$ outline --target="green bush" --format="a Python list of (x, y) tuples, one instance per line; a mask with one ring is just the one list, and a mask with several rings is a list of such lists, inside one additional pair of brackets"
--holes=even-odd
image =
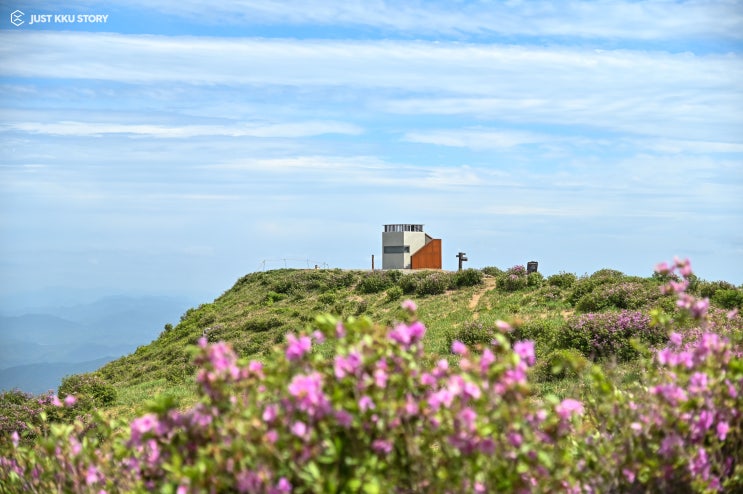
[(571, 294), (569, 300), (573, 305), (577, 305), (581, 298), (595, 290), (599, 286), (606, 284), (614, 284), (622, 282), (624, 275), (619, 271), (608, 269), (602, 269), (589, 276), (583, 276), (577, 279), (573, 285)]
[(555, 286), (561, 288), (571, 288), (575, 283), (577, 279), (576, 275), (572, 273), (560, 272), (560, 273), (552, 275), (547, 278), (547, 283), (552, 286)]
[(730, 283), (723, 281), (716, 281), (712, 282), (706, 281), (700, 281), (698, 288), (699, 296), (708, 298), (712, 299), (718, 290), (734, 290), (735, 286)]
[(41, 413), (46, 410), (43, 401), (32, 395), (17, 389), (0, 392), (0, 442), (3, 437), (9, 437), (14, 432), (30, 439), (37, 437), (34, 428), (41, 424)]
[(720, 307), (727, 309), (743, 309), (743, 290), (733, 289), (720, 289), (715, 291), (711, 301)]
[(617, 282), (611, 281), (595, 286), (593, 290), (582, 297), (576, 304), (576, 308), (583, 312), (597, 312), (608, 308), (625, 309), (636, 309), (648, 307), (661, 297), (661, 291), (656, 285), (635, 281), (627, 281), (621, 280)]
[(528, 277), (524, 266), (515, 266), (509, 269), (498, 277), (497, 284), (498, 289), (507, 292), (513, 292), (524, 289), (528, 286)]
[(397, 301), (402, 297), (404, 293), (402, 288), (398, 286), (391, 286), (386, 292), (386, 300), (389, 302)]
[(416, 292), (420, 283), (421, 277), (416, 273), (412, 273), (410, 274), (404, 274), (397, 282), (398, 286), (402, 289), (404, 294), (410, 295)]
[(117, 394), (114, 387), (95, 374), (77, 374), (64, 377), (58, 389), (58, 395), (63, 398), (69, 395), (74, 396), (77, 400), (78, 405), (81, 410), (87, 410), (97, 407), (106, 406), (115, 402)]
[(496, 326), (485, 324), (479, 321), (471, 321), (465, 323), (456, 331), (452, 334), (447, 334), (447, 352), (451, 347), (452, 343), (456, 340), (461, 342), (474, 349), (478, 346), (486, 346), (491, 344), (497, 331)]
[(445, 293), (447, 289), (451, 288), (453, 284), (453, 279), (450, 274), (441, 272), (431, 272), (422, 277), (416, 289), (416, 293), (419, 295), (435, 295)]
[(458, 272), (454, 275), (454, 284), (458, 287), (474, 286), (482, 284), (483, 277), (483, 273), (475, 269), (465, 269), (465, 270)]
[(569, 379), (575, 378), (582, 374), (591, 365), (589, 360), (579, 351), (575, 349), (569, 348), (555, 350), (542, 357), (537, 358), (533, 373), (534, 377), (540, 382), (549, 382), (568, 378)]
[(361, 293), (370, 294), (382, 292), (392, 286), (394, 282), (386, 272), (374, 271), (376, 272), (367, 273), (363, 276), (356, 289)]
[(655, 346), (667, 342), (667, 332), (658, 325), (650, 325), (650, 317), (641, 312), (624, 310), (619, 312), (588, 313), (570, 319), (565, 329), (558, 335), (557, 346), (561, 348), (574, 348), (593, 360), (606, 359), (615, 359), (619, 361), (627, 361), (637, 358), (639, 354), (632, 340), (636, 340), (646, 346)]
[(266, 304), (270, 306), (279, 301), (286, 298), (286, 294), (273, 291), (269, 290), (266, 294), (264, 300)]
[(285, 324), (279, 318), (271, 316), (256, 316), (245, 321), (242, 326), (241, 331), (252, 333), (263, 332), (279, 328)]
[(335, 292), (331, 291), (329, 291), (321, 294), (318, 298), (319, 302), (326, 305), (331, 305), (335, 304), (337, 300), (337, 296)]
[(481, 269), (481, 272), (486, 275), (497, 277), (503, 273), (503, 272), (504, 271), (497, 267), (493, 266), (488, 266)]
[(537, 288), (541, 287), (544, 281), (544, 277), (541, 273), (537, 272), (527, 274), (527, 286), (530, 288)]

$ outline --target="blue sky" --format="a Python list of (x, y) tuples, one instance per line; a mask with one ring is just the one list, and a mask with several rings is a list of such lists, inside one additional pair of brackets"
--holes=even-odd
[[(456, 252), (466, 251), (472, 267), (508, 267), (537, 259), (544, 274), (568, 271), (583, 275), (608, 266), (630, 274), (649, 275), (655, 263), (677, 256), (689, 257), (701, 277), (743, 283), (743, 3), (738, 1), (459, 2), (383, 1), (235, 1), (215, 5), (187, 0), (99, 2), (3, 2), (0, 24), (0, 281), (0, 296), (49, 287), (71, 292), (95, 289), (104, 292), (175, 293), (213, 299), (245, 273), (265, 268), (323, 266), (368, 269), (373, 253), (380, 259), (383, 223), (421, 223), (443, 243), (444, 268), (456, 269)], [(31, 23), (32, 16), (47, 14), (107, 14), (106, 23)], [(13, 26), (9, 15), (21, 10), (24, 24)]]

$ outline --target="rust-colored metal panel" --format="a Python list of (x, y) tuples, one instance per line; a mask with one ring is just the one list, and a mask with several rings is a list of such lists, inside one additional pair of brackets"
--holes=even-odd
[(412, 269), (442, 269), (442, 260), (441, 239), (433, 239), (416, 252), (411, 255), (411, 265)]

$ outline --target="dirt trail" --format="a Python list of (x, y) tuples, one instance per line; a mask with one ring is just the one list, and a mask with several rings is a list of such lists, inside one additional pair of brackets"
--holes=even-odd
[[(482, 296), (487, 292), (495, 288), (496, 283), (496, 279), (493, 277), (484, 277), (483, 282), (484, 284), (482, 289), (474, 293), (470, 301), (468, 306), (470, 310), (474, 310), (477, 306)], [(477, 319), (479, 315), (476, 311), (473, 315), (473, 319)]]

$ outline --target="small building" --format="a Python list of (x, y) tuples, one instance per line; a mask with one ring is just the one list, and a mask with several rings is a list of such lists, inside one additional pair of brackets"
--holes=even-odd
[(382, 269), (442, 269), (442, 257), (441, 240), (433, 238), (424, 232), (422, 224), (386, 224), (382, 235), (383, 253)]

